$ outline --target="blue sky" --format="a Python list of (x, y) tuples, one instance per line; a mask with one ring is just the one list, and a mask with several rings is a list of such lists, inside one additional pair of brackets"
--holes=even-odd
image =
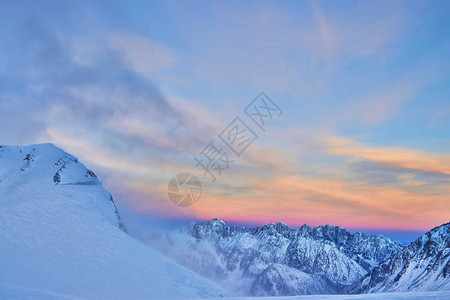
[[(380, 230), (427, 230), (448, 220), (450, 193), (450, 23), (448, 1), (262, 1), (255, 2), (109, 1), (88, 2), (31, 1), (5, 1), (0, 12), (0, 139), (2, 144), (24, 144), (52, 142), (78, 157), (99, 174), (106, 187), (115, 194), (120, 207), (129, 218), (159, 217), (173, 220), (221, 218), (233, 222), (256, 225), (281, 220), (293, 226), (307, 223), (312, 226), (329, 223), (355, 229)], [(214, 185), (196, 167), (191, 159), (222, 131), (262, 90), (283, 109), (283, 116), (272, 123), (266, 133), (258, 131), (259, 138)], [(185, 171), (197, 174), (204, 184), (203, 196), (195, 206), (188, 208), (175, 207), (166, 197), (167, 182), (176, 174)]]

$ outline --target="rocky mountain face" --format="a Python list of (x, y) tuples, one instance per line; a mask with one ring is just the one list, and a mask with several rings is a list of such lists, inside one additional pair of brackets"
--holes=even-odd
[(362, 233), (351, 233), (340, 227), (329, 225), (311, 228), (305, 225), (298, 229), (293, 229), (282, 223), (276, 223), (254, 228), (229, 226), (219, 219), (214, 219), (202, 224), (192, 224), (177, 231), (158, 236), (157, 249), (178, 263), (187, 267), (225, 287), (233, 295), (269, 296), (284, 295), (324, 294), (338, 293), (361, 279), (378, 264), (402, 250), (402, 246), (382, 236), (368, 236)]
[(419, 291), (450, 290), (450, 223), (447, 223), (433, 229), (422, 236), (401, 251), (395, 254), (389, 259), (383, 262), (367, 274), (361, 281), (354, 284), (349, 290), (350, 293), (396, 292), (397, 291)]

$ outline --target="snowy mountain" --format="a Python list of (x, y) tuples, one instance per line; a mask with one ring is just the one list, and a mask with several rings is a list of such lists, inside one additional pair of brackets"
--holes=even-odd
[(407, 247), (401, 251), (393, 255), (393, 257), (385, 261), (375, 268), (364, 277), (362, 281), (354, 285), (351, 290), (352, 293), (394, 292), (415, 291), (450, 290), (450, 223), (446, 223), (429, 231)]
[(191, 224), (176, 232), (165, 233), (153, 238), (158, 241), (153, 243), (157, 250), (179, 263), (214, 281), (225, 288), (231, 295), (271, 296), (317, 294), (332, 294), (337, 293), (347, 286), (362, 279), (372, 268), (402, 249), (400, 245), (382, 236), (370, 236), (360, 233), (353, 234), (340, 227), (328, 225), (311, 228), (305, 225), (298, 229), (292, 229), (282, 223), (276, 223), (254, 228), (229, 226), (219, 219), (214, 219), (202, 224)]
[(0, 299), (60, 299), (64, 298), (101, 299), (158, 299), (218, 297), (225, 294), (222, 289), (191, 271), (173, 263), (147, 246), (126, 234), (118, 212), (110, 193), (105, 190), (95, 174), (89, 170), (74, 157), (50, 144), (42, 144), (21, 147), (13, 146), (0, 146)]

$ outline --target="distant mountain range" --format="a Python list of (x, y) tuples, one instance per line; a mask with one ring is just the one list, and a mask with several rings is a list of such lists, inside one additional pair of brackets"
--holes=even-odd
[(381, 291), (445, 290), (450, 288), (449, 261), (449, 224), (445, 224), (430, 231), (406, 248), (382, 235), (369, 236), (363, 233), (351, 233), (341, 227), (329, 225), (311, 228), (306, 225), (294, 230), (281, 222), (253, 228), (230, 226), (218, 219), (213, 219), (205, 223), (193, 223), (176, 231), (165, 233), (158, 233), (149, 240), (156, 249), (176, 262), (212, 280), (226, 289), (231, 295), (250, 296), (269, 296), (318, 294), (367, 293)]

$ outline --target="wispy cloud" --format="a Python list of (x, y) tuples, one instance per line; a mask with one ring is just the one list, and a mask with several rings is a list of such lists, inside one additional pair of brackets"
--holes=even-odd
[(366, 125), (367, 126), (380, 124), (396, 116), (399, 112), (403, 104), (410, 100), (410, 98), (415, 88), (407, 86), (400, 86), (391, 91), (389, 91), (380, 95), (368, 96), (367, 98), (359, 99), (355, 101), (350, 101), (347, 105), (342, 114), (339, 115), (341, 124), (342, 123), (352, 124), (351, 123)]
[(445, 174), (450, 174), (450, 159), (448, 155), (430, 154), (415, 150), (398, 148), (369, 147), (366, 145), (344, 138), (328, 138), (323, 140), (330, 154), (341, 155), (364, 158), (370, 161), (390, 164), (404, 168), (410, 169), (414, 169)]
[(109, 39), (113, 48), (122, 53), (127, 63), (129, 63), (133, 70), (143, 74), (149, 74), (163, 71), (177, 64), (181, 59), (173, 51), (163, 44), (155, 42), (147, 38), (136, 35), (132, 35), (125, 33), (120, 34), (113, 34)]

